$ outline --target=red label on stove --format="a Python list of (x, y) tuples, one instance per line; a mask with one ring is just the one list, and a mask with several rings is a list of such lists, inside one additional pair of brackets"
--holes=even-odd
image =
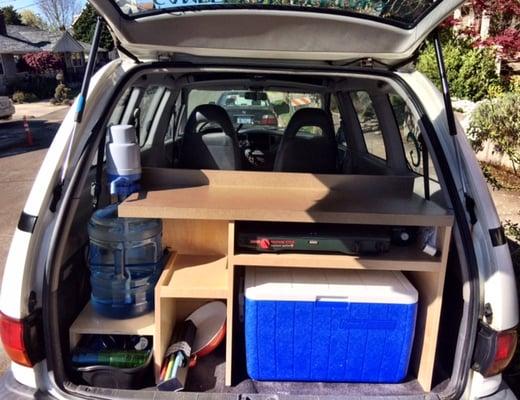
[(266, 250), (273, 249), (290, 248), (294, 248), (296, 241), (289, 239), (276, 239), (260, 238), (255, 240), (251, 240), (250, 243), (256, 245), (258, 249)]

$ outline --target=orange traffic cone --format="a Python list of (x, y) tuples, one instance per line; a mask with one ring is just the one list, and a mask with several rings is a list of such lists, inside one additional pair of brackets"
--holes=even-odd
[(24, 115), (24, 129), (25, 129), (27, 145), (30, 146), (34, 145), (33, 144), (33, 138), (32, 133), (29, 126), (28, 120), (26, 115)]

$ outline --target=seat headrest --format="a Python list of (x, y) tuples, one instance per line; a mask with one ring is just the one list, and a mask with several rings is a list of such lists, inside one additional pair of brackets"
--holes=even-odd
[(192, 112), (187, 122), (186, 126), (185, 133), (190, 134), (198, 133), (195, 131), (200, 123), (210, 122), (218, 124), (226, 135), (232, 137), (236, 136), (234, 128), (229, 116), (225, 109), (223, 107), (213, 104), (204, 104), (196, 107)]
[(329, 113), (319, 108), (304, 108), (296, 111), (291, 118), (285, 131), (284, 137), (290, 139), (294, 138), (302, 127), (309, 126), (315, 126), (321, 128), (323, 133), (323, 136), (331, 140), (335, 140), (334, 127), (332, 119)]

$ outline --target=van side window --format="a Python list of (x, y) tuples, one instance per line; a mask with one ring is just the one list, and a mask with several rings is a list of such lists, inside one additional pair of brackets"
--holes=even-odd
[[(404, 100), (398, 94), (389, 94), (389, 98), (393, 111), (401, 136), (404, 151), (408, 167), (412, 171), (420, 175), (424, 175), (420, 139), (419, 137), (421, 132), (418, 122), (414, 115)], [(430, 179), (438, 180), (430, 157), (429, 161), (430, 165), (429, 169)]]
[(143, 147), (147, 141), (151, 126), (162, 97), (165, 91), (165, 88), (160, 86), (150, 86), (145, 91), (137, 110), (138, 114), (138, 120), (139, 122), (137, 128), (140, 146)]
[(364, 91), (350, 92), (353, 105), (358, 117), (358, 120), (363, 133), (363, 137), (366, 147), (368, 153), (383, 160), (387, 160), (386, 150), (382, 133), (380, 126), (373, 103), (368, 93)]
[(341, 123), (341, 112), (340, 112), (337, 98), (335, 95), (331, 95), (330, 104), (330, 110), (334, 125), (334, 129), (338, 145), (346, 146), (346, 142), (345, 135), (342, 128)]

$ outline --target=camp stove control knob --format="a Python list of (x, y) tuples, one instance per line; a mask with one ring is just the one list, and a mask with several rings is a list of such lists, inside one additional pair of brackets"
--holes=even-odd
[(266, 250), (270, 249), (271, 245), (271, 244), (270, 240), (266, 238), (263, 238), (259, 240), (259, 247), (264, 250)]

